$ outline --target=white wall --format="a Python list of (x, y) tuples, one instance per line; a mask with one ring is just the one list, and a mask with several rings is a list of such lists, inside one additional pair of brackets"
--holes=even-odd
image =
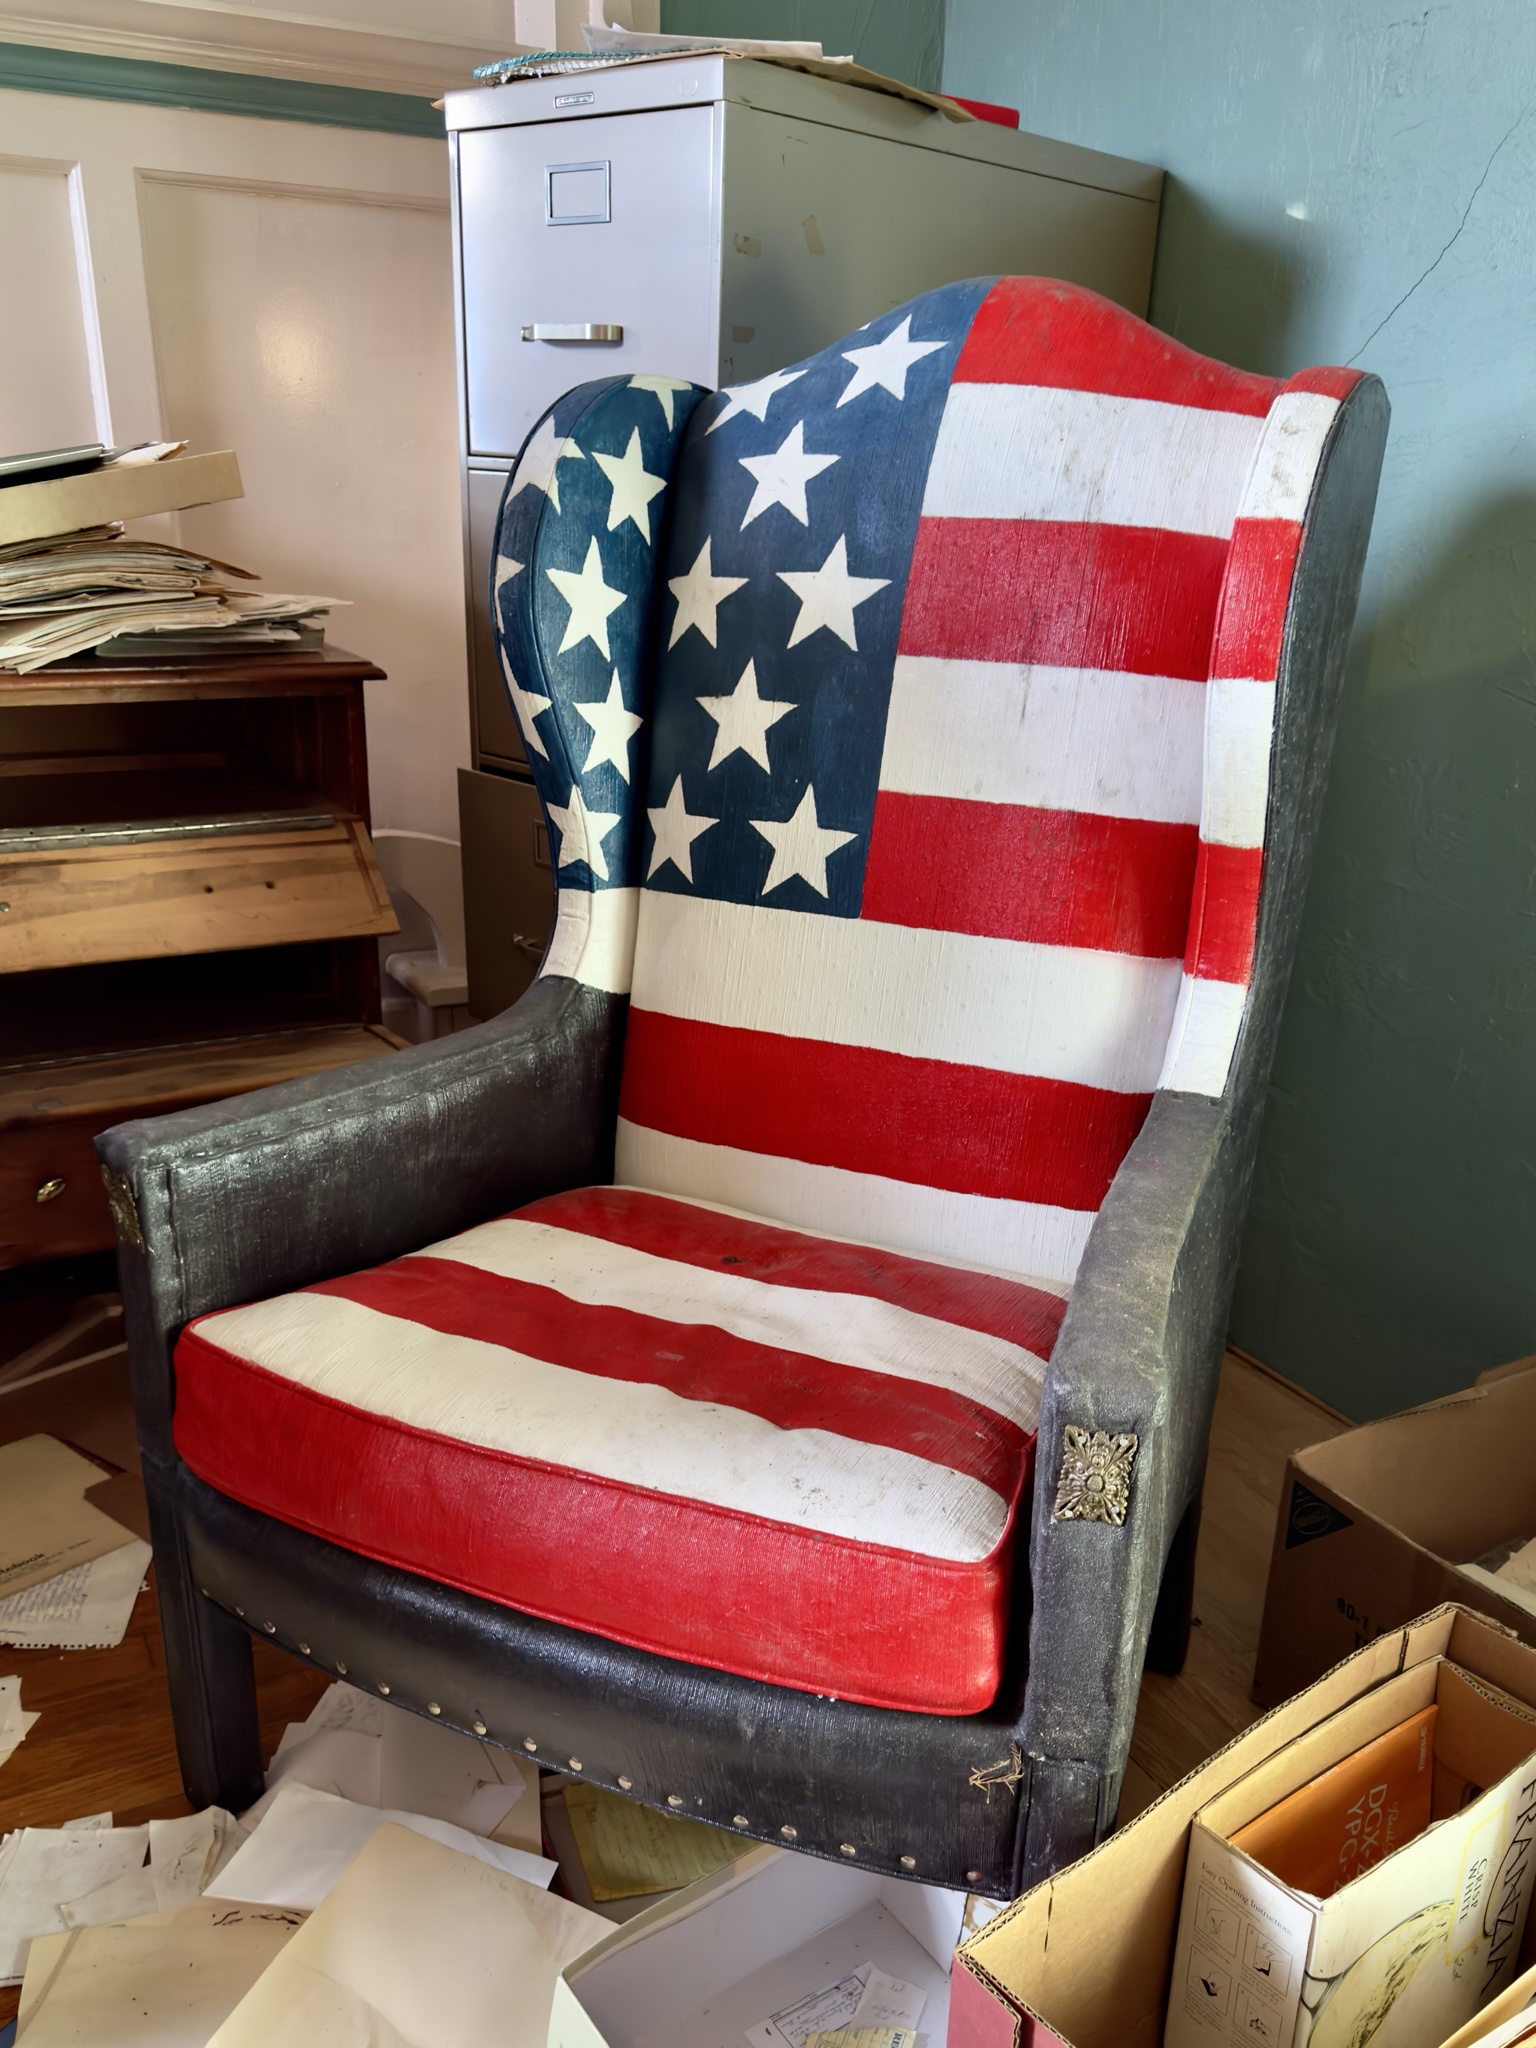
[(313, 591), (353, 601), (331, 619), (330, 639), (374, 658), (390, 675), (367, 691), (374, 823), (457, 839), (456, 768), (469, 760), (446, 145), (431, 140), (23, 92), (0, 92), (0, 274), (7, 278), (7, 316), (0, 324), (0, 445), (13, 450), (76, 440), (189, 436), (196, 448), (234, 447), (241, 460), (245, 499), (180, 515), (184, 539), (260, 572), (267, 588)]

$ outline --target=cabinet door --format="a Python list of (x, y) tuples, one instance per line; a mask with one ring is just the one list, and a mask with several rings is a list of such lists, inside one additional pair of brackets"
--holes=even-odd
[[(564, 122), (465, 132), (457, 139), (469, 450), (471, 455), (514, 456), (539, 414), (565, 390), (590, 379), (643, 372), (684, 377), (713, 386), (717, 379), (719, 302), (716, 110), (708, 105)], [(623, 342), (522, 340), (525, 326), (621, 326)]]
[(508, 475), (504, 469), (486, 470), (471, 467), (467, 472), (469, 649), (474, 709), (474, 731), (477, 765), (483, 758), (527, 772), (526, 755), (501, 670), (489, 600), (490, 567), (498, 514)]

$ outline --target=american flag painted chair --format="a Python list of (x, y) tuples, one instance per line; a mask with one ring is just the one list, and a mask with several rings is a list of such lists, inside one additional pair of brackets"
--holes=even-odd
[(1259, 1121), (1315, 830), (1388, 415), (1374, 378), (1326, 369), (1275, 382), (1203, 359), (1084, 290), (1008, 278), (935, 290), (804, 363), (717, 395), (659, 375), (581, 386), (539, 423), (508, 482), (491, 593), (509, 690), (549, 820), (560, 910), (538, 981), (503, 1018), (389, 1061), (106, 1134), (100, 1150), (116, 1207), (177, 1734), (190, 1797), (239, 1807), (260, 1788), (247, 1630), (408, 1707), (659, 1807), (862, 1867), (1004, 1896), (1090, 1845), (1113, 1819), (1143, 1663), (1182, 1660), (1206, 1439)]

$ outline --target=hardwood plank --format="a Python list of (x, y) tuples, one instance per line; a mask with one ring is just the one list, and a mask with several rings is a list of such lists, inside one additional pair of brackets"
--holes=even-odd
[(317, 828), (33, 852), (0, 855), (0, 973), (394, 933), (398, 928), (367, 832), (358, 819), (340, 820)]

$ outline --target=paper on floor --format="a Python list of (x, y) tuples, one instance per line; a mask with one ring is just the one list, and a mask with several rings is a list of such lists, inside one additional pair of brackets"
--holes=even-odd
[(814, 2033), (807, 2037), (805, 2048), (917, 2048), (924, 2037), (911, 2029), (888, 2027), (858, 2027), (850, 2026), (833, 2032)]
[(123, 1639), (152, 1554), (150, 1546), (126, 1535), (123, 1545), (0, 1601), (0, 1643), (22, 1648), (115, 1648)]
[(868, 1965), (797, 2000), (745, 2031), (745, 2038), (756, 2048), (804, 2048), (811, 2034), (839, 2031), (850, 2025), (864, 1991)]
[(872, 1965), (868, 1972), (864, 1990), (850, 2024), (855, 2029), (882, 2028), (916, 2028), (922, 2016), (927, 1994), (920, 1986), (897, 1979)]
[(689, 1818), (661, 1814), (596, 1785), (569, 1783), (563, 1789), (563, 1798), (591, 1897), (599, 1902), (643, 1896), (687, 1886), (732, 1861), (741, 1853), (740, 1839)]
[(546, 1887), (558, 1866), (549, 1860), (487, 1840), (432, 1817), (355, 1803), (289, 1780), (283, 1784), (251, 1834), (207, 1890), (207, 1895), (263, 1904), (312, 1909), (320, 1903), (380, 1825), (389, 1821), (541, 1888)]
[(39, 1434), (0, 1446), (0, 1594), (14, 1594), (106, 1554), (133, 1540), (131, 1533), (83, 1499), (85, 1489), (107, 1477), (100, 1468), (51, 1436)]
[(19, 1982), (29, 1941), (36, 1935), (58, 1933), (66, 1928), (60, 1905), (79, 1900), (141, 1870), (148, 1847), (148, 1828), (114, 1829), (86, 1825), (57, 1830), (21, 1829), (0, 1840), (0, 1983)]
[(136, 2048), (202, 2048), (302, 1924), (305, 1916), (292, 1910), (208, 1902), (159, 1912), (120, 1924), (39, 1937), (31, 1945), (21, 1997), (18, 2029), (30, 2048), (119, 2048), (130, 2040)]
[[(286, 1728), (267, 1772), (267, 1793), (243, 1816), (248, 1827), (260, 1822), (283, 1782), (296, 1782), (363, 1805), (422, 1814), (488, 1837), (498, 1831), (525, 1790), (526, 1775), (512, 1755), (339, 1682), (330, 1686), (306, 1721)], [(528, 1846), (537, 1854), (537, 1828)]]
[(40, 1717), (39, 1713), (22, 1709), (20, 1693), (21, 1681), (19, 1676), (0, 1677), (0, 1764), (4, 1763), (24, 1739)]
[(380, 1825), (352, 1866), (215, 2035), (209, 2048), (313, 2048), (319, 2042), (401, 2048), (544, 2048), (556, 1978), (567, 1963), (613, 1931), (608, 1922), (509, 1873), (395, 1825)]

